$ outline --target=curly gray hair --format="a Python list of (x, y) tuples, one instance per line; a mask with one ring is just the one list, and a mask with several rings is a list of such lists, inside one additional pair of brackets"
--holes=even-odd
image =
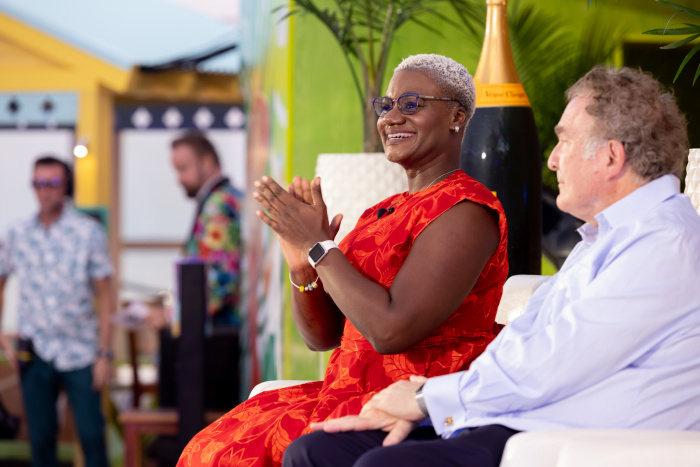
[(438, 86), (445, 95), (439, 97), (448, 97), (456, 99), (465, 108), (467, 116), (467, 123), (471, 118), (475, 111), (476, 92), (472, 76), (464, 66), (452, 59), (441, 55), (433, 54), (416, 54), (405, 59), (394, 69), (394, 73), (401, 71), (418, 71), (433, 79)]
[(594, 132), (589, 138), (601, 142), (613, 139), (622, 143), (625, 149), (627, 160), (634, 173), (649, 182), (665, 174), (674, 174), (680, 178), (684, 168), (689, 146), (686, 119), (677, 106), (673, 93), (664, 89), (662, 85), (649, 74), (626, 67), (614, 68), (598, 66), (586, 74), (567, 90), (566, 97), (569, 102), (578, 96), (585, 96), (590, 99), (585, 111), (595, 119)]

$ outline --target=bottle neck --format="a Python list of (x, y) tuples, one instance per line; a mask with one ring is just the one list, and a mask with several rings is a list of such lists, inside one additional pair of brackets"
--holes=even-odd
[(507, 12), (507, 0), (486, 0), (487, 6), (487, 15), (485, 35), (481, 53), (474, 78), (484, 84), (507, 83), (520, 83), (513, 59), (508, 33)]

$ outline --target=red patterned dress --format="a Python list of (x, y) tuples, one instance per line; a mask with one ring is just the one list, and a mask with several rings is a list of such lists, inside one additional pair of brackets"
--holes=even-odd
[[(308, 432), (309, 423), (361, 412), (362, 405), (375, 393), (398, 380), (407, 379), (409, 375), (437, 376), (466, 369), (495, 337), (495, 316), (508, 270), (506, 241), (507, 231), (505, 216), (500, 204), (490, 191), (460, 171), (437, 184), (414, 194), (405, 193), (394, 195), (364, 212), (354, 229), (342, 241), (339, 246), (353, 266), (369, 279), (389, 288), (407, 256), (415, 239), (431, 222), (458, 202), (468, 200), (487, 206), (499, 214), (500, 245), (484, 268), (472, 291), (452, 316), (429, 336), (404, 353), (389, 355), (378, 354), (347, 319), (340, 347), (332, 353), (324, 380), (261, 393), (238, 406), (199, 433), (191, 440), (181, 456), (178, 466), (272, 466), (280, 465), (285, 448), (296, 438)], [(377, 218), (377, 209), (393, 207), (394, 213)]]

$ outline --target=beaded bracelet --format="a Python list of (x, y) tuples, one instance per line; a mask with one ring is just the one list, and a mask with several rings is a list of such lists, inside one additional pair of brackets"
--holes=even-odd
[(291, 275), (291, 271), (289, 275), (290, 282), (293, 286), (301, 292), (303, 293), (306, 292), (310, 292), (317, 288), (319, 277), (319, 276), (311, 283), (306, 286), (302, 286), (295, 284), (292, 280)]

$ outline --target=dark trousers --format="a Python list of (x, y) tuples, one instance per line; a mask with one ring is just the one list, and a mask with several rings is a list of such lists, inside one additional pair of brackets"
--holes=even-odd
[(316, 432), (303, 436), (292, 442), (284, 453), (283, 467), (331, 466), (335, 467), (404, 466), (424, 466), (429, 465), (479, 467), (499, 467), (506, 441), (518, 432), (500, 425), (489, 425), (465, 430), (450, 439), (437, 438), (431, 429), (421, 428), (413, 432), (408, 439), (397, 445), (386, 447), (380, 446), (387, 433), (380, 431), (334, 433)]
[(101, 407), (100, 392), (92, 390), (92, 371), (91, 367), (73, 371), (59, 372), (49, 363), (36, 356), (21, 372), (21, 384), (30, 441), (33, 467), (54, 467), (58, 465), (56, 449), (58, 427), (56, 405), (59, 390), (62, 386), (66, 391), (75, 418), (79, 436), (87, 467), (104, 467), (108, 466), (104, 429), (104, 419)]

